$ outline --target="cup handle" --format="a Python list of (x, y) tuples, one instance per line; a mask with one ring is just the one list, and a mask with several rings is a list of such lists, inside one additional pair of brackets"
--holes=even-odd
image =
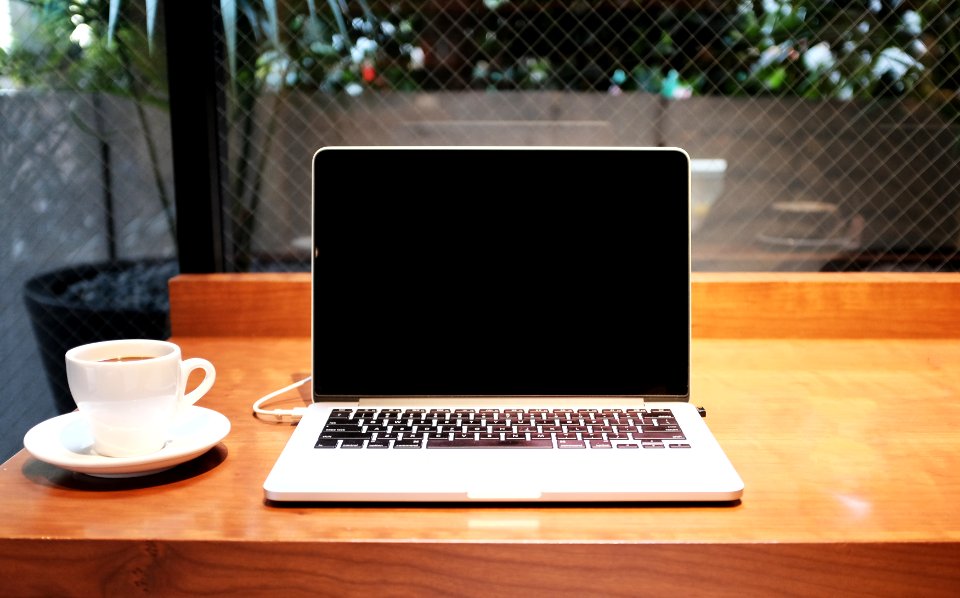
[[(182, 403), (185, 405), (191, 405), (197, 402), (213, 385), (216, 377), (215, 369), (211, 362), (205, 359), (199, 358), (192, 358), (181, 361), (181, 386), (180, 393), (182, 397)], [(194, 369), (203, 369), (205, 373), (204, 378), (196, 388), (188, 394), (184, 394), (189, 375)]]

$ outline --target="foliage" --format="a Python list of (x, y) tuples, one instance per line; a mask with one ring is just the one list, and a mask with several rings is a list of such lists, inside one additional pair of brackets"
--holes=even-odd
[[(227, 166), (227, 202), (233, 218), (233, 267), (242, 270), (249, 266), (264, 167), (275, 129), (278, 104), (292, 88), (358, 94), (368, 87), (415, 88), (412, 74), (422, 68), (423, 51), (414, 45), (411, 22), (393, 15), (376, 17), (365, 0), (358, 0), (359, 10), (351, 12), (344, 1), (329, 0), (319, 9), (315, 0), (293, 0), (279, 4), (274, 0), (220, 0), (224, 38), (228, 53), (227, 126), (237, 132), (240, 147)], [(159, 173), (159, 157), (142, 108), (147, 104), (167, 109), (165, 52), (156, 49), (158, 0), (18, 0), (30, 6), (38, 24), (32, 36), (0, 56), (0, 74), (24, 87), (108, 93), (132, 99), (137, 107), (150, 155), (159, 197), (164, 207), (172, 238), (176, 239), (173, 206)], [(265, 98), (275, 102), (264, 127), (257, 122), (257, 103)], [(94, 127), (78, 122), (85, 130), (99, 136)]]
[[(37, 25), (31, 37), (17, 42), (8, 52), (0, 52), (0, 75), (24, 87), (63, 91), (100, 92), (130, 99), (134, 105), (150, 159), (151, 172), (160, 204), (174, 245), (176, 241), (176, 224), (173, 201), (165, 186), (159, 165), (158, 143), (146, 115), (145, 106), (152, 106), (166, 109), (168, 105), (165, 59), (162, 53), (150, 52), (150, 37), (144, 29), (137, 25), (143, 9), (135, 5), (128, 6), (118, 23), (111, 27), (111, 11), (106, 3), (93, 0), (19, 0), (31, 6)], [(71, 114), (76, 124), (104, 144), (108, 143), (109, 134)]]
[[(650, 3), (645, 0), (599, 4), (546, 2), (542, 0), (489, 0), (467, 6), (444, 28), (432, 20), (438, 15), (418, 12), (419, 3), (376, 3), (377, 14), (366, 0), (219, 0), (227, 54), (227, 123), (240, 143), (228, 166), (227, 202), (233, 218), (235, 268), (244, 269), (251, 252), (265, 161), (271, 147), (279, 109), (291, 89), (357, 95), (368, 89), (529, 89), (590, 90), (617, 93), (644, 91), (675, 99), (691, 95), (772, 95), (841, 100), (907, 95), (954, 105), (960, 81), (960, 3), (932, 0), (708, 0), (692, 3)], [(164, 54), (152, 48), (157, 31), (158, 0), (22, 0), (34, 6), (41, 17), (38, 32), (43, 42), (17, 47), (0, 57), (3, 74), (26, 84), (104, 91), (133, 98), (138, 104), (166, 105)], [(266, 111), (266, 124), (256, 120)], [(449, 57), (439, 55), (446, 44)]]
[(59, 90), (86, 91), (100, 91), (116, 95), (135, 98), (148, 104), (164, 107), (167, 101), (165, 56), (161, 53), (148, 52), (149, 40), (144, 28), (136, 26), (143, 8), (132, 5), (114, 30), (115, 35), (108, 39), (109, 17), (107, 3), (90, 0), (14, 0), (31, 6), (38, 25), (27, 40), (19, 40), (7, 53), (0, 53), (0, 73), (24, 87)]
[(809, 0), (769, 1), (761, 4), (762, 10), (742, 10), (735, 17), (739, 26), (729, 35), (728, 44), (735, 53), (747, 49), (745, 64), (749, 67), (737, 73), (739, 87), (746, 93), (783, 93), (817, 99), (902, 95), (915, 88), (923, 69), (919, 60), (926, 51), (921, 41), (920, 14), (903, 5), (897, 10), (887, 8), (880, 2), (813, 2)]
[(739, 0), (720, 3), (720, 10), (712, 12), (667, 10), (657, 19), (658, 35), (653, 52), (635, 68), (636, 81), (647, 81), (660, 63), (677, 70), (698, 95), (785, 95), (816, 99), (848, 99), (914, 95), (927, 98), (931, 86), (956, 88), (945, 80), (936, 81), (939, 60), (952, 55), (955, 64), (958, 46), (945, 35), (946, 4), (956, 13), (956, 6), (945, 2), (896, 2), (876, 0)]
[[(250, 267), (265, 160), (272, 146), (280, 107), (290, 91), (296, 89), (356, 95), (371, 87), (408, 88), (412, 86), (410, 74), (422, 66), (422, 51), (412, 44), (412, 26), (407, 20), (376, 16), (365, 1), (358, 2), (360, 10), (355, 14), (346, 9), (347, 4), (329, 0), (326, 11), (319, 11), (314, 0), (290, 1), (279, 8), (275, 2), (263, 2), (222, 0), (221, 4), (230, 73), (228, 123), (238, 134), (239, 147), (228, 173), (227, 200), (234, 228), (231, 236), (233, 268), (242, 271)], [(265, 100), (272, 102), (265, 125), (259, 126), (257, 104)]]
[(472, 57), (472, 86), (502, 89), (533, 89), (606, 90), (617, 93), (639, 90), (680, 98), (687, 94), (737, 96), (777, 95), (821, 99), (846, 99), (896, 96), (935, 97), (938, 90), (958, 88), (960, 3), (928, 0), (720, 0), (679, 5), (672, 3), (653, 4), (640, 0), (604, 11), (602, 6), (586, 12), (577, 4), (552, 4), (514, 0), (487, 0), (487, 12), (472, 24), (471, 50), (463, 52)]
[[(677, 8), (640, 3), (619, 6), (610, 14), (582, 10), (581, 6), (512, 0), (485, 0), (475, 21), (467, 19), (460, 24), (469, 37), (459, 51), (466, 57), (466, 86), (503, 89), (603, 89), (660, 91), (671, 70), (677, 73), (680, 84), (701, 95), (792, 95), (816, 99), (888, 96), (957, 88), (959, 2), (888, 0), (717, 0)], [(425, 73), (431, 56), (419, 40), (422, 15), (415, 12), (375, 15), (367, 1), (318, 0), (220, 0), (231, 80), (237, 93), (300, 89), (359, 94), (366, 88), (418, 89), (443, 76)], [(144, 100), (163, 103), (162, 56), (141, 50), (152, 43), (157, 0), (31, 0), (44, 15), (42, 31), (46, 44), (33, 44), (33, 50), (15, 49), (4, 61), (4, 69), (28, 85), (54, 72), (74, 87), (129, 93), (131, 65), (139, 76)], [(90, 44), (82, 47), (76, 42), (79, 21), (92, 31)], [(129, 58), (144, 64), (122, 64), (119, 57), (125, 47)]]
[(376, 16), (365, 2), (360, 2), (361, 10), (356, 14), (331, 11), (318, 13), (311, 0), (288, 13), (279, 25), (278, 42), (256, 57), (257, 77), (269, 89), (293, 88), (331, 92), (343, 91), (356, 96), (366, 87), (401, 89), (415, 87), (410, 74), (422, 67), (423, 57), (422, 50), (414, 44), (413, 26), (410, 20), (396, 15)]

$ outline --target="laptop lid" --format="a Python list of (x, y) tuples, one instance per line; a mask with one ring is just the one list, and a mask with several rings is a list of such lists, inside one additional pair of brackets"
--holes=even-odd
[(465, 147), (328, 147), (314, 154), (313, 383), (314, 401), (339, 401), (371, 397), (640, 397), (647, 400), (689, 400), (690, 317), (689, 156), (677, 148)]

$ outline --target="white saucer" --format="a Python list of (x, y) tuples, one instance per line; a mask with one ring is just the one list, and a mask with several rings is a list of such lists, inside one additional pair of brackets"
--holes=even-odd
[(148, 475), (168, 469), (202, 454), (218, 443), (229, 433), (231, 425), (228, 419), (217, 411), (191, 405), (182, 413), (171, 434), (171, 438), (161, 450), (147, 455), (132, 457), (106, 457), (96, 454), (92, 448), (93, 440), (88, 426), (78, 411), (51, 418), (38, 424), (27, 432), (23, 440), (26, 450), (38, 460), (72, 471), (100, 477), (130, 477)]

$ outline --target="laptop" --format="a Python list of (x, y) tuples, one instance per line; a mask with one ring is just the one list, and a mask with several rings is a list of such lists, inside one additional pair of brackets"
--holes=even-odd
[(312, 399), (263, 485), (267, 502), (475, 502), (736, 501), (744, 484), (690, 399), (690, 157), (678, 148), (548, 147), (325, 147), (313, 156)]

